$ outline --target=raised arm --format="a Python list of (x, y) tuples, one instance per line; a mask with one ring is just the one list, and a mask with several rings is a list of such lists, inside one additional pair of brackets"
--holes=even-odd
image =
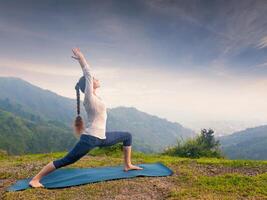
[(79, 61), (81, 67), (84, 75), (85, 77), (85, 83), (86, 81), (85, 90), (85, 97), (91, 97), (93, 94), (93, 78), (92, 71), (90, 66), (87, 62), (84, 56), (80, 50), (79, 48), (74, 48), (72, 49), (74, 56), (71, 57)]

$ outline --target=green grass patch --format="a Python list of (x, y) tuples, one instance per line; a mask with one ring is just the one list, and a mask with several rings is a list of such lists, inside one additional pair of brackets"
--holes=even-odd
[(262, 195), (262, 197), (267, 197), (267, 173), (266, 173), (255, 176), (249, 176), (237, 174), (228, 174), (210, 177), (204, 176), (200, 176), (197, 180), (197, 184), (203, 187), (213, 191), (227, 193), (234, 193), (238, 194), (242, 196), (249, 196)]
[[(124, 180), (119, 180), (85, 185), (81, 186), (55, 190), (39, 189), (31, 189), (14, 193), (4, 192), (0, 187), (0, 199), (10, 199), (78, 199), (106, 199), (125, 198), (121, 196), (129, 193), (129, 197), (134, 196), (146, 199), (148, 193), (156, 195), (163, 195), (162, 199), (263, 199), (267, 199), (267, 172), (252, 176), (249, 176), (235, 173), (219, 174), (209, 176), (204, 174), (202, 170), (198, 171), (195, 164), (202, 165), (201, 169), (205, 171), (205, 167), (213, 164), (213, 168), (220, 167), (238, 167), (242, 168), (246, 167), (251, 170), (255, 167), (262, 167), (263, 173), (267, 166), (267, 161), (241, 160), (232, 160), (213, 158), (203, 158), (195, 159), (173, 156), (157, 154), (147, 154), (135, 151), (132, 151), (132, 164), (161, 162), (172, 169), (175, 175), (169, 177), (151, 178)], [(65, 156), (68, 152), (54, 152), (56, 153), (36, 154), (30, 154), (19, 156), (4, 156), (1, 158), (0, 173), (0, 179), (7, 180), (21, 179), (30, 177), (37, 173), (44, 165), (53, 160)], [(71, 165), (65, 167), (73, 168), (78, 167), (80, 168), (123, 165), (123, 150), (118, 146), (113, 149), (108, 148), (104, 149), (97, 148), (92, 151), (86, 156)], [(11, 183), (8, 182), (3, 185), (7, 186)], [(152, 185), (156, 188), (148, 187)], [(163, 178), (157, 181), (155, 180)]]
[(263, 161), (249, 160), (230, 160), (222, 158), (200, 158), (198, 159), (194, 159), (197, 163), (210, 165), (211, 164), (217, 165), (216, 164), (228, 166), (235, 167), (266, 167), (267, 165), (267, 161)]

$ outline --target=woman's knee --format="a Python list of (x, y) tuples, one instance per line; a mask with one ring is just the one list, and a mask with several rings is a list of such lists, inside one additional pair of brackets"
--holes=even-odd
[(56, 169), (64, 166), (69, 165), (77, 161), (82, 157), (87, 154), (88, 151), (94, 147), (90, 146), (87, 146), (82, 143), (83, 142), (78, 142), (72, 150), (66, 155), (64, 157), (53, 161), (53, 163)]
[(63, 160), (59, 159), (58, 160), (54, 160), (53, 163), (54, 167), (57, 169), (64, 166), (65, 163), (61, 161)]
[(53, 161), (53, 163), (56, 169), (69, 165), (75, 162), (76, 160), (76, 159), (68, 157), (63, 157), (65, 158), (58, 159)]
[(62, 167), (75, 163), (77, 161), (85, 155), (92, 149), (94, 148), (92, 147), (88, 147), (85, 149), (79, 148), (75, 148), (62, 158), (58, 159), (53, 161), (53, 163), (56, 169)]
[(131, 146), (132, 144), (132, 134), (129, 132), (125, 132), (126, 136), (126, 138), (123, 142), (123, 146)]

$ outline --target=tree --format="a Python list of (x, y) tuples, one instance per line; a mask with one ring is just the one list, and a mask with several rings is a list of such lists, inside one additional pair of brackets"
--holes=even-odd
[(208, 129), (203, 129), (202, 128), (201, 133), (199, 137), (198, 136), (199, 144), (202, 144), (205, 149), (213, 149), (219, 147), (220, 144), (218, 140), (217, 142), (214, 137), (214, 131), (212, 129), (206, 130)]
[(200, 135), (196, 136), (195, 138), (191, 138), (187, 140), (183, 143), (181, 141), (177, 139), (177, 145), (173, 147), (169, 147), (164, 150), (162, 154), (167, 155), (196, 158), (203, 157), (219, 157), (217, 158), (223, 157), (220, 148), (219, 150), (219, 145), (220, 145), (219, 141), (216, 141), (214, 137), (214, 132), (212, 129), (206, 130), (207, 129), (202, 129)]

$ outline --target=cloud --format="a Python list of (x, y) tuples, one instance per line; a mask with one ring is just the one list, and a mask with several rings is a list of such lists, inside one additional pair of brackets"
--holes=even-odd
[[(13, 71), (14, 72), (17, 70), (21, 70), (34, 73), (37, 74), (48, 75), (66, 77), (77, 77), (81, 76), (82, 71), (80, 65), (77, 63), (65, 65), (65, 64), (58, 65), (54, 65), (42, 63), (34, 63), (34, 62), (19, 60), (21, 61), (13, 60), (9, 60), (1, 59), (0, 64), (0, 69), (3, 68), (7, 68)], [(119, 68), (113, 67), (115, 68), (106, 68), (99, 66), (93, 67), (92, 68), (92, 70), (93, 74), (98, 77), (107, 76), (107, 75), (111, 77), (116, 75), (117, 71), (119, 71)]]
[[(266, 37), (262, 38), (267, 34), (266, 23), (267, 17), (265, 14), (267, 11), (267, 4), (263, 1), (252, 0), (234, 1), (215, 1), (211, 2), (189, 1), (155, 0), (146, 0), (145, 2), (148, 7), (164, 16), (168, 16), (170, 20), (177, 24), (176, 26), (184, 28), (184, 25), (178, 19), (184, 20), (186, 25), (192, 25), (199, 27), (213, 34), (209, 36), (209, 41), (213, 41), (213, 49), (209, 50), (214, 51), (216, 47), (220, 50), (220, 54), (216, 55), (220, 58), (227, 59), (228, 56), (233, 56), (239, 54), (244, 49), (248, 47), (253, 46), (261, 39), (260, 47), (266, 47)], [(200, 45), (203, 45), (203, 41), (199, 41)], [(187, 26), (185, 28), (190, 29)]]
[(266, 36), (262, 38), (258, 44), (257, 47), (261, 49), (262, 48), (266, 48), (267, 46), (267, 36)]
[(76, 76), (78, 75), (80, 70), (79, 68), (75, 69), (71, 69), (71, 66), (62, 66), (45, 64), (37, 63), (33, 63), (28, 61), (24, 61), (20, 60), (21, 61), (13, 60), (5, 60), (1, 59), (0, 64), (0, 68), (8, 68), (11, 70), (16, 71), (17, 69), (20, 70), (24, 70), (29, 72), (33, 72), (35, 73), (58, 76), (67, 76), (65, 77), (72, 76)]
[(70, 49), (73, 44), (79, 45), (93, 62), (93, 73), (100, 80), (101, 86), (99, 90), (109, 107), (121, 105), (131, 105), (151, 113), (155, 113), (176, 121), (207, 119), (223, 119), (266, 118), (267, 109), (266, 82), (266, 64), (267, 30), (266, 25), (267, 17), (267, 7), (265, 1), (204, 1), (141, 0), (137, 1), (108, 1), (103, 7), (102, 3), (72, 4), (68, 2), (59, 6), (53, 1), (43, 9), (44, 4), (35, 4), (25, 5), (21, 10), (19, 3), (14, 2), (14, 7), (0, 7), (0, 30), (3, 36), (0, 41), (4, 48), (0, 49), (0, 75), (16, 75), (44, 88), (49, 88), (62, 95), (75, 98), (74, 87), (77, 80), (81, 75), (81, 70), (78, 64), (70, 61)]

